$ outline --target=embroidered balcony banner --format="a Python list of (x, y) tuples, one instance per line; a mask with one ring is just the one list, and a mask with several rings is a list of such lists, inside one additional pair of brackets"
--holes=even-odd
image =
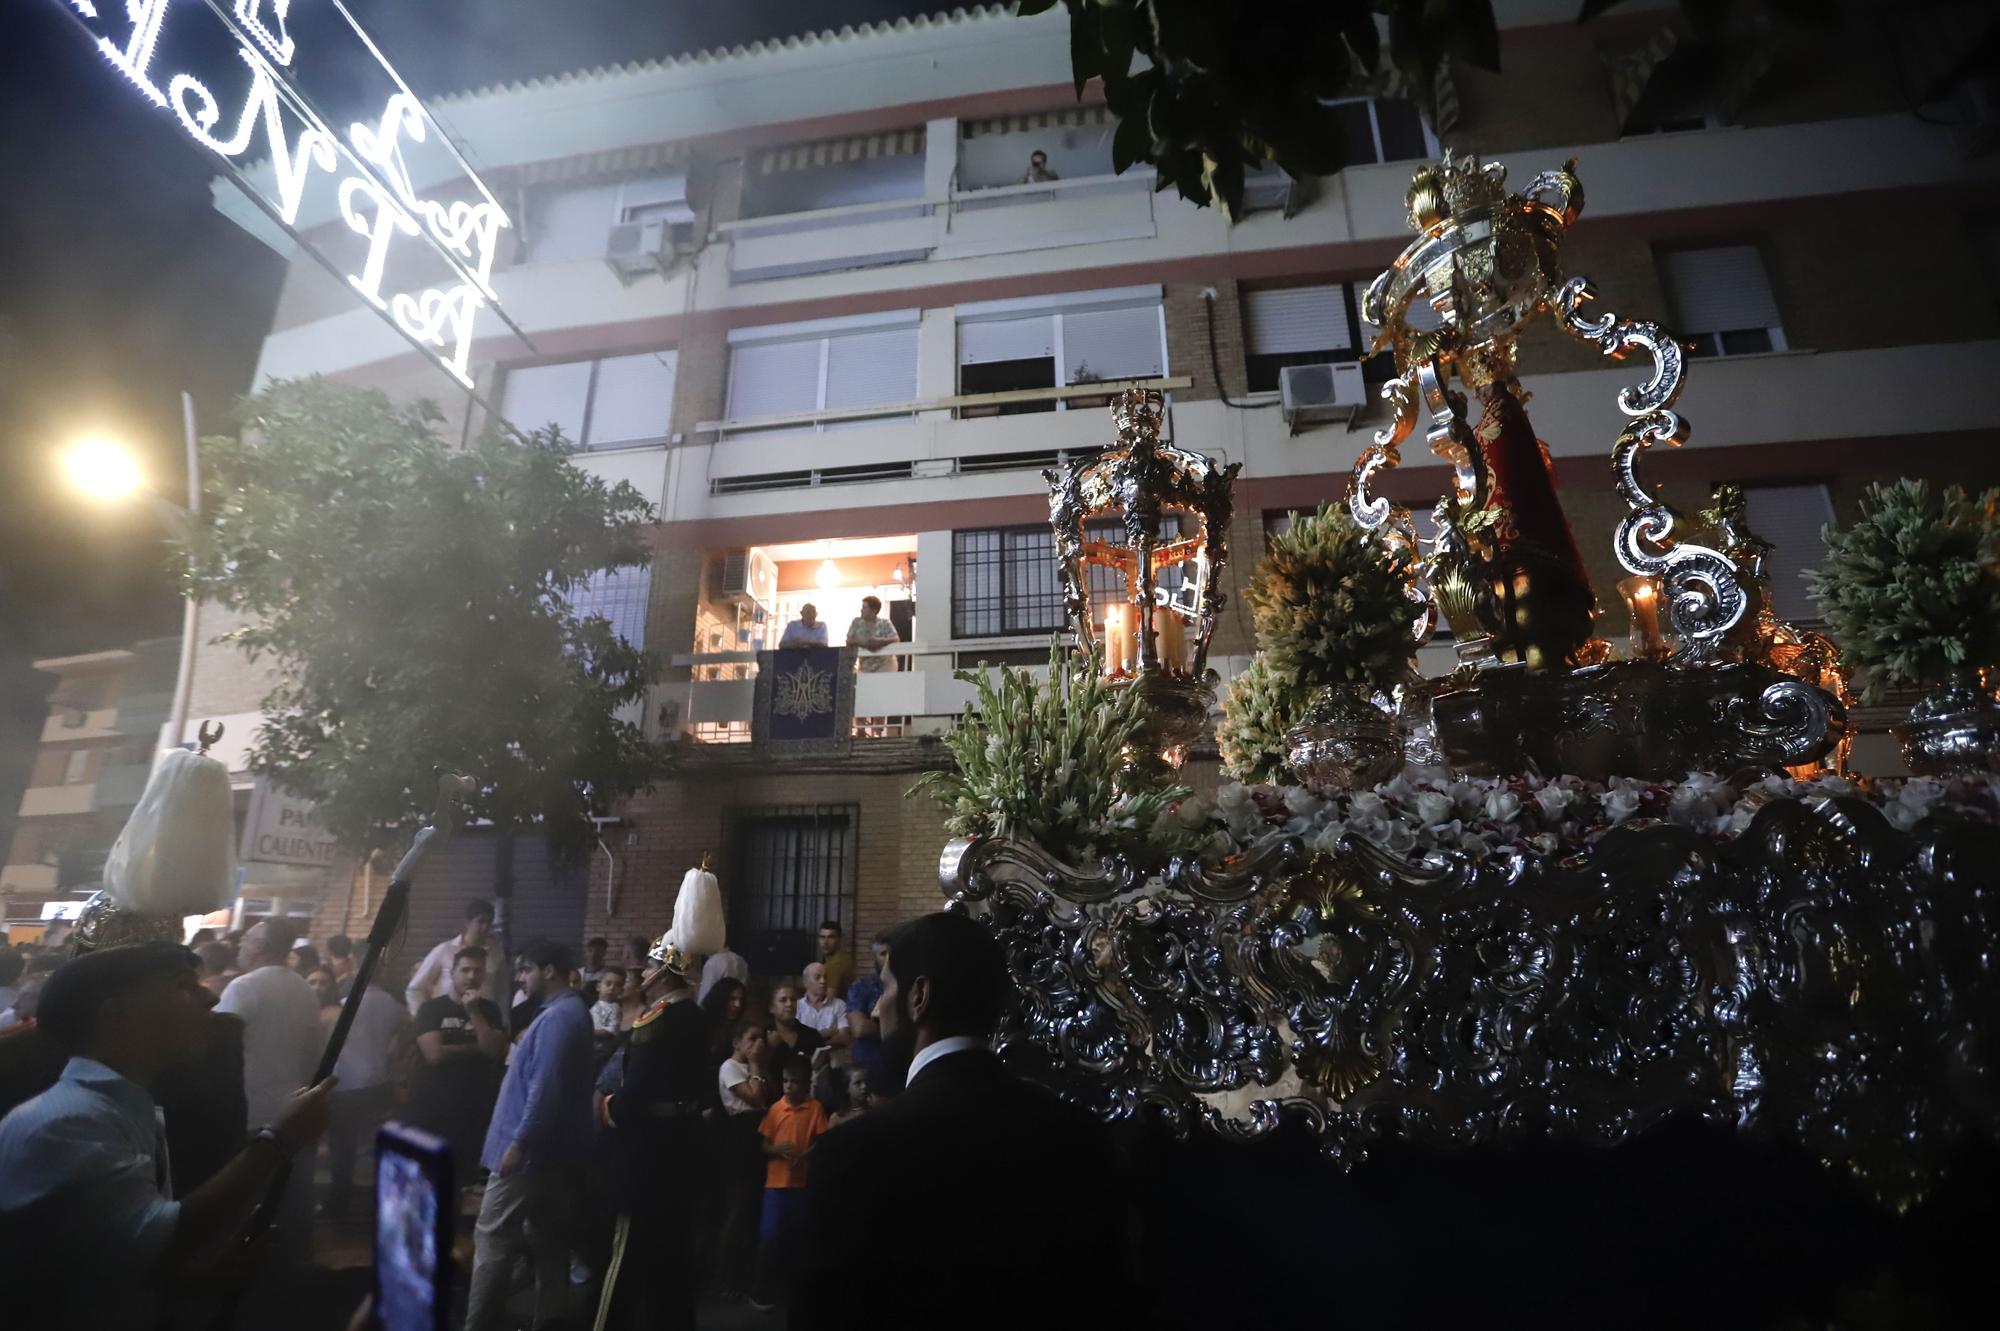
[(779, 754), (822, 754), (846, 752), (851, 745), (854, 696), (854, 667), (849, 649), (813, 648), (759, 652), (753, 735), (756, 742)]

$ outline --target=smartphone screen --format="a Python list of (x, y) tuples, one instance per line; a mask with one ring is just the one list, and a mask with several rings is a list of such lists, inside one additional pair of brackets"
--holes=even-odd
[(375, 1293), (374, 1316), (381, 1331), (446, 1331), (451, 1279), (451, 1251), (454, 1211), (449, 1148), (443, 1140), (426, 1133), (394, 1123), (383, 1126), (378, 1136), (376, 1160)]

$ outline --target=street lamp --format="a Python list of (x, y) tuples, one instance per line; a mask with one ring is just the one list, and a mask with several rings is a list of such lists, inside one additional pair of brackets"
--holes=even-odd
[(63, 458), (64, 469), (72, 486), (93, 500), (108, 502), (125, 499), (144, 488), (145, 484), (141, 470), (132, 454), (122, 446), (106, 438), (95, 436), (82, 439), (65, 451)]
[[(182, 401), (188, 496), (184, 511), (150, 487), (135, 457), (128, 449), (103, 436), (90, 436), (76, 442), (62, 455), (62, 465), (72, 487), (95, 502), (117, 502), (144, 493), (172, 512), (176, 521), (186, 521), (190, 530), (200, 513), (200, 487), (192, 395), (182, 392)], [(184, 742), (191, 697), (193, 660), (199, 617), (199, 598), (190, 592), (185, 598), (183, 631), (174, 697), (168, 725), (167, 747), (178, 747)]]

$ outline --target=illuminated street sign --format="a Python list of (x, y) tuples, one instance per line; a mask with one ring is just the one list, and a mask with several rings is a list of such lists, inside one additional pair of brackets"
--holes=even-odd
[[(476, 315), (490, 304), (503, 320), (490, 280), (499, 233), (511, 225), (504, 210), (340, 1), (335, 7), (392, 86), (375, 121), (350, 123), (344, 134), (335, 132), (300, 85), (294, 63), (303, 55), (286, 22), (291, 0), (215, 0), (201, 2), (233, 40), (235, 63), (198, 71), (160, 69), (163, 32), (170, 12), (178, 23), (190, 21), (195, 4), (162, 0), (61, 0), (66, 10), (93, 35), (106, 59), (150, 101), (172, 112), (189, 136), (219, 157), (232, 180), (317, 261), (341, 277), (409, 342), (471, 390), (469, 363)], [(322, 220), (338, 216), (361, 241), (345, 245), (345, 257), (335, 257), (298, 228), (302, 205), (313, 187), (328, 189), (334, 201)], [(408, 291), (384, 291), (392, 249), (422, 246), (446, 273), (440, 285)], [(469, 182), (474, 197), (430, 197), (418, 184), (408, 160), (413, 151), (450, 154), (454, 168), (430, 174)], [(220, 96), (205, 80), (231, 84)]]

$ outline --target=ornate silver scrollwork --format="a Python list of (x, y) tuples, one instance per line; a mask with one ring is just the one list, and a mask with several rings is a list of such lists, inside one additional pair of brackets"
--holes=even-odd
[(1727, 717), (1739, 733), (1764, 755), (1771, 766), (1788, 767), (1816, 759), (1827, 748), (1827, 735), (1836, 734), (1845, 726), (1845, 710), (1830, 694), (1801, 680), (1789, 679), (1770, 684), (1755, 700), (1739, 699), (1731, 703)]
[(1902, 834), (1863, 800), (1772, 798), (1739, 838), (1723, 846), (1685, 827), (1643, 823), (1616, 828), (1576, 857), (1437, 855), (1418, 865), (1355, 838), (1307, 860), (1298, 843), (1277, 837), (1213, 876), (1176, 868), (1146, 884), (1118, 872), (1057, 870), (1039, 850), (964, 842), (945, 861), (953, 908), (978, 913), (1006, 949), (1017, 992), (998, 1045), (1009, 1062), (1109, 1120), (1158, 1115), (1171, 1128), (1255, 1140), (1289, 1121), (1314, 1134), (1329, 1157), (1352, 1163), (1382, 1139), (1459, 1146), (1515, 1140), (1532, 1131), (1603, 1146), (1627, 1141), (1672, 1114), (1686, 1113), (1792, 1139), (1894, 1205), (1921, 1191), (1957, 1143), (2000, 1125), (2000, 1084), (1989, 1051), (2000, 983), (1985, 955), (2000, 918), (2000, 897), (1972, 888), (2000, 849), (2000, 828), (1939, 821)]
[(1618, 561), (1630, 572), (1659, 578), (1677, 640), (1676, 655), (1685, 660), (1705, 660), (1716, 653), (1724, 636), (1741, 621), (1750, 604), (1745, 573), (1730, 556), (1706, 546), (1675, 540), (1674, 531), (1681, 515), (1636, 479), (1638, 454), (1658, 441), (1677, 447), (1688, 437), (1686, 421), (1670, 409), (1684, 385), (1685, 363), (1681, 345), (1657, 322), (1621, 320), (1612, 312), (1587, 317), (1582, 308), (1597, 297), (1587, 276), (1568, 279), (1557, 292), (1555, 306), (1561, 326), (1576, 338), (1595, 344), (1608, 358), (1623, 359), (1634, 347), (1648, 353), (1654, 369), (1649, 381), (1619, 390), (1618, 408), (1634, 418), (1621, 433), (1612, 451), (1616, 486), (1631, 510), (1618, 527), (1614, 540)]
[(1388, 498), (1372, 495), (1372, 487), (1376, 473), (1399, 465), (1401, 444), (1415, 428), (1421, 393), (1412, 374), (1405, 374), (1383, 384), (1380, 395), (1390, 405), (1392, 414), (1389, 425), (1373, 434), (1374, 444), (1362, 453), (1355, 465), (1349, 496), (1350, 513), (1359, 525), (1370, 530), (1378, 529), (1390, 520), (1394, 508)]

